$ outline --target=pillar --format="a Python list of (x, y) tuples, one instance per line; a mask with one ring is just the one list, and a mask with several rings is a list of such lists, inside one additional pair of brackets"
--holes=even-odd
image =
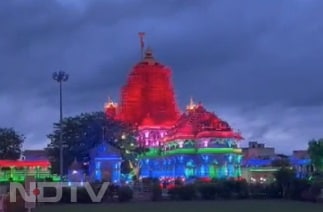
[(150, 159), (146, 158), (142, 159), (141, 160), (140, 175), (142, 177), (150, 177)]
[(95, 177), (94, 175), (95, 180), (100, 181), (102, 180), (101, 164), (101, 161), (95, 161), (94, 167)]
[(121, 162), (119, 161), (115, 161), (114, 163), (113, 161), (113, 166), (112, 181), (115, 182), (120, 182), (121, 174)]
[(174, 177), (185, 177), (185, 160), (184, 156), (180, 155), (182, 156), (176, 156), (176, 163), (175, 174), (176, 176)]
[(209, 165), (210, 167), (209, 162), (209, 155), (200, 155), (201, 159), (199, 160), (201, 161), (199, 169), (199, 176), (204, 177), (209, 177), (210, 174)]

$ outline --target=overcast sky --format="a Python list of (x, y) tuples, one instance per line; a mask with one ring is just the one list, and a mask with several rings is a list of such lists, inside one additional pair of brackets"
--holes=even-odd
[(323, 137), (323, 0), (164, 0), (160, 1), (144, 0), (111, 0), (107, 1), (91, 0), (8, 0), (0, 3), (0, 125), (4, 127), (13, 127), (26, 135), (25, 149), (43, 148), (47, 142), (46, 135), (52, 131), (52, 123), (58, 120), (58, 85), (51, 78), (52, 72), (63, 69), (70, 73), (70, 78), (64, 87), (64, 115), (75, 115), (80, 113), (102, 110), (105, 101), (111, 96), (117, 100), (119, 96), (119, 89), (125, 83), (127, 75), (140, 56), (138, 31), (146, 32), (146, 44), (152, 48), (157, 59), (172, 68), (174, 85), (179, 103), (182, 109), (192, 96), (229, 123), (234, 128), (241, 131), (245, 138), (244, 145), (250, 140), (256, 140), (277, 148), (279, 152), (288, 153), (293, 149), (305, 149), (309, 139)]

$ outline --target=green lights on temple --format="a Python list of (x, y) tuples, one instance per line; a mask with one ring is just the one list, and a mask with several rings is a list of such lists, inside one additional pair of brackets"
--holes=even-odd
[(200, 148), (202, 149), (189, 148), (183, 149), (185, 148), (171, 150), (164, 152), (163, 153), (160, 149), (152, 148), (148, 151), (148, 152), (141, 155), (140, 154), (140, 158), (150, 157), (149, 158), (168, 156), (167, 155), (187, 154), (242, 154), (242, 150), (237, 148)]
[(249, 171), (252, 172), (274, 172), (278, 171), (278, 168), (250, 168)]

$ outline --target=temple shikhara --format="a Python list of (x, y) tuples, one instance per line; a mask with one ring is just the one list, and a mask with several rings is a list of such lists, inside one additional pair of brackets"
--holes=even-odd
[(127, 122), (141, 126), (147, 124), (154, 126), (167, 127), (165, 128), (172, 126), (179, 117), (179, 111), (177, 106), (171, 81), (171, 70), (165, 66), (156, 61), (154, 58), (151, 50), (147, 49), (145, 53), (144, 59), (135, 66), (129, 76), (126, 84), (122, 89), (121, 98), (121, 102), (117, 118)]
[(122, 87), (120, 104), (116, 104), (110, 100), (105, 106), (105, 111), (107, 116), (132, 124), (138, 129), (137, 141), (141, 147), (149, 148), (149, 151), (139, 156), (139, 177), (168, 178), (176, 178), (180, 177), (185, 178), (203, 177), (216, 178), (237, 178), (241, 176), (241, 171), (240, 166), (242, 155), (242, 151), (239, 147), (239, 142), (242, 138), (241, 135), (233, 130), (228, 123), (221, 119), (215, 114), (210, 112), (201, 104), (197, 104), (191, 99), (184, 112), (180, 112), (176, 101), (171, 77), (172, 73), (171, 69), (156, 60), (151, 49), (146, 49), (140, 62), (135, 65), (129, 75), (125, 85)]

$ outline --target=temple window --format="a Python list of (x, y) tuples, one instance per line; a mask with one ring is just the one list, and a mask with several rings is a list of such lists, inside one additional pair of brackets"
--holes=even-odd
[(101, 163), (102, 162), (98, 161), (96, 163), (96, 169), (100, 169), (101, 167)]
[(184, 141), (183, 143), (183, 141), (179, 141), (178, 145), (179, 143), (179, 148), (183, 148)]
[(208, 142), (208, 140), (204, 140), (203, 143), (203, 147), (208, 147), (209, 140)]

